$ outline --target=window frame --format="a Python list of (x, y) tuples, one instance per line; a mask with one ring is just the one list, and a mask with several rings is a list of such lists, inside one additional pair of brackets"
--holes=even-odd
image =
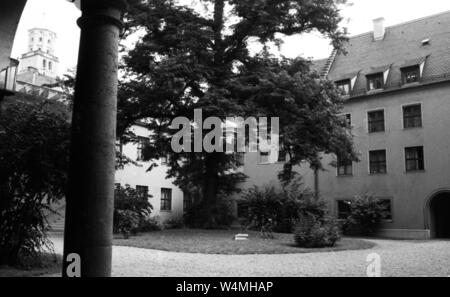
[[(172, 210), (172, 195), (173, 193), (171, 188), (161, 188), (160, 210), (160, 211), (167, 212), (171, 212)], [(165, 193), (169, 193), (169, 195), (167, 198), (164, 194), (165, 191), (168, 191)]]
[(136, 161), (142, 162), (143, 160), (143, 150), (145, 146), (146, 142), (150, 141), (149, 140), (148, 138), (140, 136), (138, 136), (137, 148), (137, 152)]
[[(411, 65), (413, 66), (409, 66), (401, 68), (402, 84), (404, 85), (409, 84), (416, 83), (420, 82), (421, 78), (421, 74), (420, 65)], [(407, 80), (407, 75), (408, 71), (410, 74), (413, 70), (417, 76), (417, 80), (409, 82)]]
[[(145, 194), (147, 200), (149, 197), (149, 187), (144, 185), (137, 185), (135, 186), (136, 194), (137, 198), (141, 199), (145, 197), (144, 196)], [(142, 188), (144, 191), (141, 193)]]
[[(385, 109), (383, 108), (378, 108), (380, 109), (376, 109), (367, 111), (367, 129), (368, 133), (372, 134), (373, 133), (378, 133), (385, 132), (386, 130), (386, 122)], [(378, 112), (382, 112), (383, 116), (383, 117), (382, 121), (380, 120), (371, 121), (370, 116), (370, 114), (376, 113)], [(373, 127), (374, 121), (376, 125), (376, 123), (380, 123), (382, 122), (383, 128), (382, 130), (378, 130), (374, 131), (374, 130), (370, 128)]]
[[(388, 173), (388, 169), (387, 150), (385, 149), (376, 149), (374, 150), (369, 150), (368, 153), (368, 158), (369, 174), (372, 175), (384, 175)], [(371, 153), (376, 153), (379, 152), (384, 152), (384, 162), (383, 161), (371, 161)], [(379, 165), (377, 165), (378, 169), (380, 165), (378, 164), (384, 164), (384, 172), (379, 171), (381, 170), (374, 171), (372, 170), (373, 166), (372, 166), (374, 163)]]
[[(352, 91), (351, 79), (344, 79), (335, 82), (336, 88), (340, 91), (342, 96), (350, 96)], [(341, 87), (343, 86), (348, 86), (348, 92), (344, 92), (344, 91)]]
[(193, 204), (193, 197), (185, 192), (183, 194), (183, 211), (184, 213), (188, 211), (192, 206)]
[(284, 144), (280, 139), (279, 144), (279, 149), (278, 154), (277, 163), (285, 163), (287, 160), (287, 153), (285, 149), (284, 148)]
[(343, 118), (340, 120), (343, 120), (346, 125), (350, 128), (352, 127), (352, 114), (350, 113), (344, 113), (336, 115), (340, 118)]
[[(342, 163), (340, 160), (339, 156), (336, 156), (336, 175), (339, 177), (348, 177), (353, 176), (353, 161), (349, 160), (348, 163)], [(344, 172), (342, 173), (341, 174), (339, 168), (344, 168)], [(350, 170), (347, 169), (350, 168)]]
[[(405, 104), (401, 106), (402, 114), (402, 123), (403, 129), (407, 129), (422, 128), (423, 126), (423, 113), (422, 102), (418, 102), (414, 103), (411, 103)], [(414, 107), (415, 106), (419, 106), (420, 108), (420, 125), (414, 126), (406, 126), (407, 120), (406, 122), (407, 117), (409, 119), (417, 118), (417, 114), (415, 117), (410, 115), (406, 116), (405, 111), (405, 109), (410, 107)]]
[[(368, 92), (372, 91), (381, 90), (385, 88), (386, 81), (385, 83), (384, 78), (384, 73), (382, 72), (377, 72), (379, 73), (375, 73), (367, 75), (366, 74), (366, 79), (367, 83), (366, 86)], [(371, 81), (375, 78), (380, 79), (381, 83), (381, 85), (379, 88), (375, 88), (371, 89), (370, 87), (371, 85)]]
[[(422, 146), (415, 146), (411, 147), (405, 147), (404, 150), (405, 170), (406, 173), (416, 172), (420, 172), (425, 171), (424, 147)], [(417, 156), (417, 160), (416, 158), (408, 158), (408, 150), (412, 150), (413, 149), (419, 149)], [(415, 162), (415, 169), (408, 169), (408, 162), (412, 162), (410, 161)]]
[[(350, 216), (351, 212), (351, 205), (354, 201), (354, 199), (350, 199), (338, 198), (340, 199), (335, 199), (336, 203), (336, 219), (339, 221), (343, 221), (347, 220), (348, 216)], [(340, 212), (341, 214), (339, 207), (341, 202), (342, 203), (346, 203), (344, 202), (349, 202), (348, 207), (349, 205), (349, 213), (347, 217), (345, 218), (341, 218), (340, 216)]]

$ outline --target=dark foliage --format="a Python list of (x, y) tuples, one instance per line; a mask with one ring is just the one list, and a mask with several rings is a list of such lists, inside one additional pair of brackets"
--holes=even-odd
[(327, 205), (322, 199), (316, 199), (312, 193), (304, 188), (300, 179), (297, 178), (286, 186), (280, 189), (274, 186), (267, 186), (260, 188), (256, 186), (248, 190), (242, 195), (242, 199), (239, 203), (241, 208), (246, 210), (245, 215), (247, 223), (250, 227), (258, 230), (270, 223), (274, 232), (291, 233), (302, 217), (313, 215), (319, 221), (323, 221), (327, 213)]
[(119, 186), (115, 188), (114, 207), (114, 213), (113, 228), (114, 232), (123, 234), (125, 238), (129, 237), (131, 233), (141, 232), (143, 230), (147, 231), (152, 229), (157, 230), (156, 225), (153, 229), (151, 226), (154, 221), (150, 219), (150, 215), (153, 208), (149, 201), (150, 196), (145, 197), (139, 196), (136, 190), (128, 185), (124, 186), (126, 187)]
[(354, 232), (359, 233), (366, 236), (374, 235), (379, 228), (381, 223), (385, 219), (388, 214), (386, 206), (381, 200), (369, 195), (366, 195), (361, 197), (357, 197), (351, 204), (351, 213), (345, 224), (345, 229), (349, 231), (351, 230)]
[[(267, 49), (270, 44), (281, 45), (282, 37), (316, 31), (327, 37), (338, 48), (345, 39), (345, 32), (339, 28), (339, 5), (346, 2), (342, 0), (297, 1), (267, 1), (204, 0), (199, 7), (191, 7), (169, 0), (131, 0), (129, 13), (125, 16), (126, 29), (124, 38), (138, 32), (141, 37), (135, 46), (124, 55), (122, 69), (128, 78), (121, 82), (119, 90), (119, 135), (126, 133), (128, 127), (137, 121), (145, 119), (145, 125), (152, 132), (146, 157), (149, 161), (170, 155), (168, 176), (176, 178), (176, 183), (184, 192), (190, 192), (192, 185), (201, 190), (198, 203), (204, 204), (197, 211), (209, 211), (215, 208), (219, 193), (236, 191), (236, 185), (246, 177), (236, 170), (240, 165), (236, 154), (214, 153), (174, 153), (169, 145), (175, 131), (169, 128), (172, 119), (181, 116), (193, 121), (193, 109), (202, 109), (203, 117), (215, 116), (223, 120), (227, 117), (248, 116), (280, 117), (281, 134), (289, 159), (279, 177), (287, 183), (294, 177), (293, 167), (303, 161), (317, 162), (319, 152), (335, 152), (355, 158), (349, 133), (337, 116), (343, 104), (333, 84), (320, 79), (319, 75), (310, 71), (310, 63), (302, 59), (278, 59), (268, 53)], [(250, 40), (263, 45), (264, 50), (255, 56), (251, 54), (249, 48)], [(205, 224), (210, 226), (214, 220), (211, 216)], [(207, 213), (199, 216), (208, 218)]]
[(186, 211), (184, 215), (184, 224), (191, 228), (203, 228), (207, 229), (222, 228), (226, 228), (230, 226), (233, 222), (235, 220), (235, 216), (233, 214), (231, 201), (224, 196), (220, 194), (218, 202), (213, 205), (207, 205), (201, 202), (194, 202)]
[(56, 102), (45, 101), (31, 96), (21, 94), (6, 103), (6, 108), (0, 116), (0, 264), (17, 265), (24, 259), (36, 258), (45, 247), (51, 250), (51, 245), (46, 236), (48, 225), (45, 218), (45, 213), (51, 203), (64, 197), (67, 177), (68, 155), (70, 125), (67, 120), (66, 106)]
[(294, 238), (296, 243), (299, 247), (310, 248), (316, 248), (333, 247), (340, 238), (340, 231), (338, 225), (335, 221), (330, 219), (323, 220), (319, 220), (312, 216), (304, 217), (302, 222), (296, 228), (294, 234)]

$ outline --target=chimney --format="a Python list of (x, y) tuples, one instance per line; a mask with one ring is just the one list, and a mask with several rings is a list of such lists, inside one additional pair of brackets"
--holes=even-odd
[(385, 30), (384, 23), (385, 19), (382, 17), (378, 18), (373, 20), (374, 29), (373, 36), (375, 41), (379, 41), (384, 39), (385, 34)]

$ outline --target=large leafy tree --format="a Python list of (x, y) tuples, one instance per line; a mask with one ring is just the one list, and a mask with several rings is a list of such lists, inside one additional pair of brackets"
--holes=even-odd
[[(351, 138), (337, 116), (341, 103), (333, 85), (309, 70), (310, 63), (302, 59), (291, 59), (277, 58), (268, 53), (268, 44), (280, 45), (284, 36), (317, 31), (329, 38), (335, 47), (339, 47), (345, 39), (345, 32), (339, 28), (339, 5), (345, 2), (341, 0), (299, 0), (295, 1), (267, 0), (246, 1), (230, 0), (210, 0), (196, 1), (197, 5), (184, 5), (183, 1), (163, 0), (133, 0), (126, 18), (126, 37), (138, 32), (142, 36), (135, 46), (124, 57), (123, 70), (127, 79), (121, 83), (119, 101), (119, 132), (123, 132), (136, 121), (145, 119), (145, 123), (151, 131), (151, 144), (146, 151), (148, 158), (157, 158), (169, 154), (169, 173), (185, 191), (198, 193), (203, 205), (202, 210), (206, 224), (214, 224), (214, 218), (210, 216), (221, 191), (228, 192), (235, 190), (234, 185), (245, 177), (233, 170), (240, 165), (236, 154), (216, 153), (174, 153), (170, 148), (170, 140), (175, 131), (168, 129), (172, 119), (180, 115), (193, 120), (194, 109), (202, 109), (203, 117), (214, 116), (223, 119), (234, 116), (280, 116), (281, 136), (290, 157), (280, 177), (285, 180), (291, 180), (294, 166), (305, 160), (318, 165), (318, 155), (322, 152), (338, 152), (352, 158)], [(252, 55), (249, 46), (255, 43), (261, 43), (264, 49), (260, 54)]]

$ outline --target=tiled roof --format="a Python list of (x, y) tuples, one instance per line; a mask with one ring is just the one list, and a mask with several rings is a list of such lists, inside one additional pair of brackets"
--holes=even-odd
[[(419, 84), (426, 84), (438, 81), (450, 80), (450, 11), (386, 28), (386, 33), (384, 39), (380, 41), (374, 41), (372, 32), (351, 37), (344, 47), (347, 54), (339, 51), (328, 74), (328, 79), (335, 81), (352, 78), (351, 74), (358, 76), (353, 89), (351, 96), (366, 95), (366, 75), (377, 72), (382, 72), (390, 68), (384, 91), (388, 91), (403, 88), (402, 83), (401, 68), (420, 64), (425, 61), (422, 77)], [(424, 39), (429, 39), (429, 46), (421, 44)]]
[(19, 73), (16, 80), (19, 81), (32, 84), (39, 86), (41, 86), (45, 84), (53, 84), (57, 81), (55, 79), (45, 75), (35, 72), (30, 71), (26, 71), (26, 72)]
[(326, 59), (315, 60), (311, 61), (311, 70), (317, 72), (317, 73), (321, 73), (323, 70), (328, 60), (328, 58), (324, 58)]

